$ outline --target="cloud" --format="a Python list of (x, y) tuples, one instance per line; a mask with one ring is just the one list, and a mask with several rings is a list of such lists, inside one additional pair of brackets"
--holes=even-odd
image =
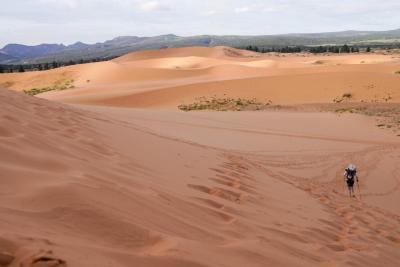
[(234, 9), (234, 12), (238, 14), (242, 13), (246, 13), (251, 11), (251, 8), (247, 6), (242, 6), (244, 7), (239, 7)]
[(234, 35), (259, 35), (298, 32), (317, 32), (351, 30), (382, 30), (400, 28), (400, 0), (344, 0), (236, 0), (79, 0), (12, 0), (0, 8), (0, 47), (8, 43), (24, 43), (28, 44), (47, 43), (73, 43), (77, 41), (92, 42), (103, 41), (121, 35), (151, 36), (172, 33), (179, 35), (213, 34)]
[(78, 7), (79, 1), (77, 0), (38, 0), (38, 2), (39, 4), (50, 5), (62, 6), (70, 8), (74, 8)]
[(141, 1), (139, 4), (140, 11), (141, 10), (146, 12), (159, 11), (166, 11), (170, 10), (170, 7), (157, 1)]
[(254, 5), (250, 5), (238, 7), (234, 9), (234, 11), (236, 14), (257, 12), (258, 13), (262, 12), (266, 13), (271, 12), (276, 12), (283, 9), (286, 5), (280, 4), (273, 4), (275, 5), (267, 4), (269, 5), (263, 4), (252, 4)]
[(208, 11), (207, 11), (203, 13), (201, 13), (205, 16), (212, 16), (216, 14), (218, 12), (215, 10), (210, 10)]

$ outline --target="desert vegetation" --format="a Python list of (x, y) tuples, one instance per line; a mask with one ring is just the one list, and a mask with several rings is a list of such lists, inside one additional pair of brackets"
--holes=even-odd
[(23, 90), (24, 93), (28, 95), (34, 96), (39, 94), (51, 91), (58, 91), (74, 88), (73, 82), (75, 81), (73, 80), (68, 80), (62, 80), (55, 83), (51, 86), (46, 87), (42, 88), (34, 88), (26, 90)]
[(353, 96), (352, 93), (344, 93), (342, 96), (342, 98), (347, 99), (353, 98), (351, 97)]
[(227, 97), (223, 98), (214, 97), (209, 98), (203, 97), (196, 98), (196, 101), (190, 104), (182, 104), (178, 106), (179, 109), (185, 111), (203, 110), (226, 111), (242, 111), (261, 110), (265, 109), (271, 106), (272, 102), (271, 101), (263, 102), (258, 101), (256, 98), (251, 99), (239, 98), (231, 98)]
[(354, 106), (340, 107), (335, 110), (336, 113), (352, 113), (365, 115), (370, 116), (375, 118), (377, 122), (376, 126), (380, 128), (387, 128), (397, 132), (400, 130), (400, 108), (398, 105), (386, 104), (376, 104), (372, 105)]
[(333, 101), (335, 103), (340, 103), (344, 101), (349, 100), (353, 98), (353, 94), (350, 92), (345, 92), (347, 93), (342, 93), (344, 94), (340, 97), (336, 97)]

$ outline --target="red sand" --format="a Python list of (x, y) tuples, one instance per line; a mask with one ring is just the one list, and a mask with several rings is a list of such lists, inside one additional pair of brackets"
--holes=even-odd
[(196, 98), (206, 96), (256, 98), (262, 101), (271, 101), (276, 104), (329, 103), (347, 93), (352, 93), (352, 101), (377, 102), (400, 102), (399, 82), (400, 76), (395, 72), (400, 71), (400, 56), (373, 54), (326, 55), (294, 54), (283, 55), (275, 54), (262, 54), (225, 47), (208, 48), (194, 47), (195, 48), (165, 49), (132, 53), (112, 61), (71, 66), (44, 72), (35, 72), (7, 74), (0, 75), (0, 86), (15, 90), (20, 90), (50, 86), (59, 81), (73, 78), (75, 89), (41, 94), (40, 97), (67, 103), (104, 105), (122, 107), (143, 107), (176, 109), (179, 104), (193, 102)]
[[(157, 78), (168, 70), (145, 74), (165, 89), (153, 89), (148, 79), (135, 89), (129, 75), (117, 68), (109, 76), (97, 74), (99, 87), (92, 89), (83, 87), (41, 95), (61, 101), (79, 103), (94, 102), (96, 106), (63, 104), (0, 89), (0, 266), (15, 267), (36, 266), (74, 266), (78, 267), (109, 266), (230, 266), (400, 266), (400, 206), (399, 137), (375, 127), (373, 120), (365, 116), (309, 112), (203, 112), (185, 113), (172, 109), (183, 90), (186, 75), (183, 71), (171, 80), (172, 87)], [(316, 70), (315, 74), (290, 74), (293, 70), (281, 76), (243, 78), (237, 81), (208, 81), (204, 89), (200, 82), (184, 87), (191, 92), (181, 98), (188, 99), (203, 90), (219, 90), (217, 84), (241, 84), (253, 80), (257, 86), (245, 93), (249, 95), (274, 81), (277, 85), (285, 84), (283, 77), (291, 77), (287, 83), (310, 84), (308, 79), (319, 81), (320, 87), (331, 86), (329, 82), (362, 65), (334, 67), (338, 72)], [(112, 62), (78, 66), (41, 73), (51, 79), (60, 74), (81, 69), (82, 82), (90, 72), (100, 72), (101, 68), (125, 61), (144, 60), (151, 51), (127, 56)], [(357, 190), (357, 199), (349, 199), (343, 185), (343, 168), (352, 161), (359, 167), (362, 201)], [(382, 63), (383, 67), (373, 72), (373, 65), (365, 68), (365, 78), (387, 85), (395, 78), (386, 73), (392, 63)], [(120, 105), (117, 94), (126, 97), (129, 104), (156, 108), (141, 109), (97, 106), (101, 104)], [(227, 55), (200, 49), (193, 55), (226, 61)], [(306, 102), (311, 96), (278, 94), (283, 99)], [(15, 86), (25, 82), (38, 73), (15, 75)], [(240, 56), (238, 62), (249, 62), (253, 53)], [(111, 77), (117, 77), (116, 92), (111, 91)], [(174, 57), (181, 57), (189, 51), (172, 50)], [(142, 90), (141, 94), (131, 93), (135, 90)]]

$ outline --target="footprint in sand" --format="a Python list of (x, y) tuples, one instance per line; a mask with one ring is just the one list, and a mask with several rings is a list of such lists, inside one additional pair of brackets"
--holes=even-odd
[(66, 261), (63, 260), (56, 257), (54, 257), (53, 252), (50, 250), (44, 251), (46, 250), (43, 250), (25, 259), (21, 262), (19, 266), (22, 267), (66, 267), (67, 265)]
[(241, 193), (236, 192), (229, 190), (216, 187), (209, 187), (200, 185), (188, 184), (188, 187), (204, 193), (206, 193), (210, 195), (219, 197), (229, 201), (237, 203), (241, 203), (245, 196)]
[(1, 267), (5, 266), (4, 267), (8, 266), (14, 261), (15, 257), (12, 255), (6, 252), (0, 252), (0, 265)]

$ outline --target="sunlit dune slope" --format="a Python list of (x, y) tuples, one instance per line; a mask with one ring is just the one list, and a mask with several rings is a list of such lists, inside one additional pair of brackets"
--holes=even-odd
[(400, 75), (395, 73), (400, 70), (400, 58), (394, 55), (368, 54), (327, 55), (293, 54), (262, 54), (225, 47), (206, 48), (194, 47), (155, 50), (132, 53), (111, 61), (72, 66), (44, 72), (5, 74), (0, 75), (0, 85), (15, 90), (24, 90), (50, 86), (59, 81), (72, 80), (75, 87), (67, 90), (49, 92), (38, 95), (41, 97), (71, 103), (133, 107), (156, 107), (175, 108), (182, 103), (190, 103), (203, 96), (257, 98), (262, 101), (271, 101), (276, 104), (321, 103), (331, 103), (335, 100), (340, 100), (344, 94), (351, 94), (351, 98), (345, 101), (368, 102), (400, 102)]
[(129, 62), (139, 60), (143, 60), (164, 58), (185, 57), (192, 57), (190, 56), (209, 58), (220, 58), (218, 59), (229, 58), (243, 59), (250, 58), (259, 58), (260, 54), (254, 52), (236, 49), (227, 47), (220, 46), (211, 48), (207, 47), (197, 47), (175, 48), (164, 49), (144, 51), (137, 52), (131, 53), (116, 59), (113, 61), (122, 63), (125, 62)]

